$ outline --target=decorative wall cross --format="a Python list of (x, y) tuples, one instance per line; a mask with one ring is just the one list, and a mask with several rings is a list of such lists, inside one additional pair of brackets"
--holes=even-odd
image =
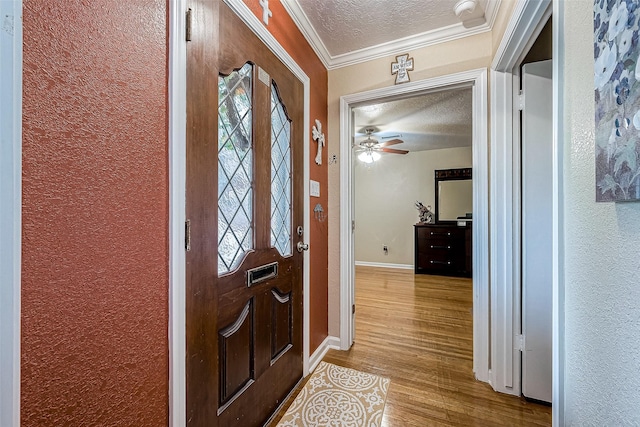
[(312, 127), (312, 137), (317, 143), (317, 154), (315, 158), (315, 162), (318, 166), (322, 164), (322, 149), (325, 145), (325, 136), (322, 132), (322, 126), (320, 121), (317, 118), (315, 121), (315, 126)]
[(396, 56), (396, 62), (391, 63), (391, 75), (396, 74), (395, 84), (403, 83), (410, 81), (410, 77), (408, 72), (413, 70), (414, 68), (413, 58), (409, 58), (409, 53), (404, 55)]
[(269, 17), (272, 17), (272, 12), (269, 8), (269, 0), (259, 0), (259, 3), (263, 10), (263, 18), (262, 18), (265, 25), (269, 25), (268, 24)]

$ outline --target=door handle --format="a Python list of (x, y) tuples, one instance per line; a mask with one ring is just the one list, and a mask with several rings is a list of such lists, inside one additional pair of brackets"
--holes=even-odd
[(300, 252), (306, 251), (309, 249), (309, 245), (304, 243), (301, 241), (297, 243), (297, 251)]

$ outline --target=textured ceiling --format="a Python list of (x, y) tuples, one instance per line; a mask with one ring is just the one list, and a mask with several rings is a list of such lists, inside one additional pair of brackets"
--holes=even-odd
[(472, 141), (472, 88), (453, 89), (421, 95), (416, 97), (359, 107), (355, 108), (355, 118), (356, 144), (365, 138), (365, 128), (374, 127), (374, 138), (383, 141), (389, 138), (396, 137), (405, 142), (394, 146), (392, 148), (414, 151), (470, 146)]
[[(413, 36), (453, 26), (461, 26), (461, 20), (454, 14), (454, 6), (459, 0), (323, 0), (287, 0), (288, 3), (295, 3), (303, 11), (308, 21), (328, 52), (333, 57), (384, 44), (393, 42)], [(485, 23), (485, 19), (477, 20), (484, 16), (488, 0), (478, 0), (474, 13), (463, 15), (464, 22)]]

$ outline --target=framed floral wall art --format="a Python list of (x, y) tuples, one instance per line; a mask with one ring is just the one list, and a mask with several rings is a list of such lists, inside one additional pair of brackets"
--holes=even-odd
[(594, 48), (595, 68), (594, 72), (595, 94), (595, 134), (596, 202), (632, 200), (640, 199), (640, 55), (639, 32), (640, 3), (636, 0), (594, 0)]

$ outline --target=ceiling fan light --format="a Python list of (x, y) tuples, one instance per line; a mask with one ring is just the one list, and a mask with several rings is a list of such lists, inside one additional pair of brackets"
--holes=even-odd
[(378, 141), (377, 141), (370, 137), (372, 136), (368, 136), (367, 139), (363, 140), (360, 144), (362, 146), (368, 149), (370, 149), (374, 147), (378, 144)]
[(380, 159), (381, 155), (378, 153), (374, 151), (366, 151), (364, 152), (363, 152), (358, 155), (358, 159), (363, 162), (369, 164), (374, 162)]

